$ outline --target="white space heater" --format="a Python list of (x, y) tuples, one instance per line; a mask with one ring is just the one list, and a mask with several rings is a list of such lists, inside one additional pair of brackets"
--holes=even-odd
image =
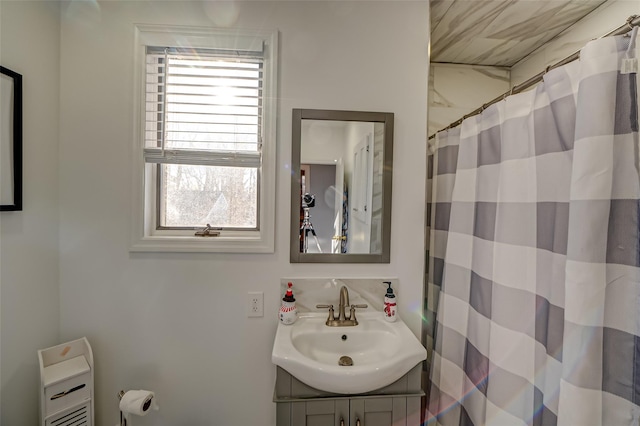
[(41, 384), (40, 395), (40, 408), (41, 426), (94, 426), (94, 371), (92, 350), (87, 339), (83, 338), (38, 351)]

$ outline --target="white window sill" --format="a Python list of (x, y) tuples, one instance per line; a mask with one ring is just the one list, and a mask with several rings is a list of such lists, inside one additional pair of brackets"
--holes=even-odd
[(263, 238), (258, 237), (223, 237), (225, 236), (214, 237), (173, 236), (151, 236), (141, 238), (131, 243), (130, 252), (199, 252), (222, 253), (274, 253), (274, 248), (273, 241), (268, 241)]

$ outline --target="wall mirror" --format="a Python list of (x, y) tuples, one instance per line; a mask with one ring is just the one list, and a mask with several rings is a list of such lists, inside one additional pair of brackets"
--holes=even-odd
[(22, 210), (22, 75), (0, 66), (0, 211), (17, 211)]
[(293, 109), (292, 126), (291, 236), (290, 259), (291, 263), (390, 263), (391, 213), (394, 113), (304, 109)]

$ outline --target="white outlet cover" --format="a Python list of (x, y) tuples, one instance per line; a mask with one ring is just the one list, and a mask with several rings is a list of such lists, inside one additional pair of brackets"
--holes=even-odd
[(264, 292), (248, 292), (247, 295), (246, 305), (247, 317), (264, 317)]

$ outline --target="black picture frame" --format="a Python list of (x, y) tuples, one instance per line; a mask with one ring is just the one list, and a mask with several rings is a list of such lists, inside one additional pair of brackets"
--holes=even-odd
[(0, 211), (21, 211), (23, 207), (23, 169), (23, 108), (22, 75), (5, 67), (0, 66), (0, 201)]

